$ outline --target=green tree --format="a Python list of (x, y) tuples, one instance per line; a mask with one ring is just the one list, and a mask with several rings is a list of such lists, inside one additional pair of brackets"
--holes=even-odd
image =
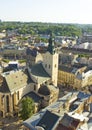
[(33, 102), (32, 98), (26, 97), (22, 99), (21, 104), (21, 109), (19, 113), (20, 113), (20, 117), (24, 120), (28, 119), (30, 117), (34, 114), (34, 110), (35, 106), (34, 105), (34, 100)]

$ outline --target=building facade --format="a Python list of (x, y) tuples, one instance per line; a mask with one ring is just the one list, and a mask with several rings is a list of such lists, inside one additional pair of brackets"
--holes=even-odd
[(70, 66), (72, 67), (66, 66), (61, 65), (60, 67), (59, 65), (58, 76), (58, 84), (60, 85), (61, 83), (61, 85), (70, 87), (80, 89), (84, 87), (86, 87), (92, 85), (92, 70), (86, 67), (86, 66), (81, 67), (77, 68), (79, 67)]
[(51, 34), (49, 41), (48, 50), (43, 56), (43, 66), (46, 71), (51, 77), (52, 82), (56, 87), (57, 85), (58, 71), (58, 54), (55, 50), (54, 45), (54, 38), (53, 40), (52, 36)]
[(33, 90), (32, 83), (29, 78), (26, 72), (24, 72), (20, 70), (18, 71), (11, 71), (9, 74), (9, 72), (4, 73), (0, 76), (1, 80), (0, 85), (0, 112), (1, 116), (5, 117), (6, 116), (13, 116), (18, 110), (18, 104), (22, 97), (29, 92)]
[[(57, 84), (58, 70), (58, 55), (55, 51), (54, 47), (54, 43), (52, 39), (52, 36), (50, 36), (48, 49), (46, 53), (43, 56), (43, 62), (38, 62), (30, 68), (30, 66), (27, 66), (27, 69), (23, 70), (16, 70), (4, 73), (1, 74), (0, 79), (0, 115), (4, 117), (9, 116), (13, 116), (17, 113), (19, 109), (18, 105), (20, 101), (24, 96), (33, 91), (37, 94), (40, 95), (38, 92), (40, 88), (43, 84), (47, 84), (48, 83), (49, 85), (52, 84), (50, 88), (49, 87), (50, 94), (46, 96), (45, 94), (41, 95), (42, 98), (43, 96), (43, 102), (44, 104), (47, 100), (47, 105), (48, 105), (56, 101), (58, 98), (59, 91), (57, 87), (56, 89)], [(30, 57), (29, 60), (31, 60)], [(38, 105), (39, 107), (39, 104)]]

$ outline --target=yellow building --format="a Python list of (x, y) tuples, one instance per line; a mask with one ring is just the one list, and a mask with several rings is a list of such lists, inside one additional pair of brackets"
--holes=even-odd
[(58, 77), (58, 84), (61, 84), (65, 86), (65, 85), (72, 86), (73, 86), (74, 82), (74, 79), (75, 77), (73, 73), (71, 73), (72, 69), (71, 67), (63, 66), (59, 66)]
[(58, 84), (61, 85), (66, 86), (70, 87), (69, 86), (74, 88), (78, 88), (77, 89), (82, 87), (83, 81), (82, 73), (83, 73), (86, 68), (86, 66), (65, 66), (61, 65), (60, 67), (59, 65), (58, 76)]

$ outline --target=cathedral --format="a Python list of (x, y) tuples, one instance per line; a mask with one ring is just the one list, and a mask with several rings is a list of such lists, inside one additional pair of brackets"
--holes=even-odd
[[(55, 50), (54, 44), (54, 40), (52, 36), (50, 34), (49, 43), (47, 50), (42, 56), (42, 60), (33, 65), (31, 66), (33, 67), (28, 66), (28, 62), (27, 65), (27, 66), (25, 70), (16, 70), (3, 73), (0, 76), (0, 116), (4, 117), (8, 116), (12, 116), (18, 112), (19, 108), (19, 103), (23, 97), (28, 96), (32, 98), (36, 102), (40, 100), (41, 100), (41, 106), (45, 107), (56, 101), (58, 98), (59, 90), (57, 86), (58, 70), (58, 54)], [(29, 59), (29, 62), (31, 62), (31, 59)]]

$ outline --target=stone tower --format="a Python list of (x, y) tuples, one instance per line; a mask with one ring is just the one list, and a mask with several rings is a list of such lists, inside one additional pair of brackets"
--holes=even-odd
[(55, 50), (54, 43), (54, 38), (53, 38), (51, 33), (49, 40), (49, 43), (47, 51), (43, 56), (43, 66), (46, 71), (51, 77), (52, 81), (55, 86), (57, 86), (58, 71), (58, 54)]

